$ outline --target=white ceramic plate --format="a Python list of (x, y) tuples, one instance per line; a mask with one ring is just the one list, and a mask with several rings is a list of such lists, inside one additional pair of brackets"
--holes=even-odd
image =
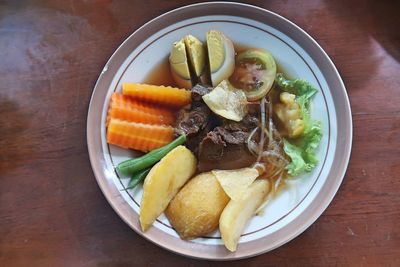
[[(301, 233), (317, 219), (332, 200), (343, 179), (350, 155), (352, 139), (352, 126), (350, 106), (344, 85), (333, 63), (319, 45), (304, 31), (286, 19), (272, 12), (256, 7), (239, 3), (213, 2), (192, 5), (180, 8), (164, 14), (147, 23), (131, 35), (115, 52), (106, 65), (98, 80), (93, 93), (88, 113), (87, 138), (91, 164), (100, 187), (111, 205), (123, 220), (132, 228), (141, 235), (160, 246), (177, 253), (193, 257), (220, 260), (236, 259), (253, 256), (273, 249), (289, 241)], [(142, 82), (147, 75), (167, 57), (173, 42), (190, 33), (203, 40), (208, 29), (217, 29), (223, 32), (235, 43), (270, 50), (278, 64), (289, 76), (305, 79), (318, 88), (319, 92), (313, 100), (312, 117), (323, 122), (323, 137), (317, 153), (320, 163), (312, 172), (297, 179), (296, 185), (286, 190), (268, 205), (263, 215), (253, 218), (241, 237), (237, 251), (233, 254), (224, 248), (218, 231), (211, 235), (190, 241), (181, 241), (163, 214), (147, 233), (141, 232), (138, 220), (142, 191), (142, 187), (126, 192), (122, 190), (127, 185), (128, 179), (117, 176), (114, 167), (120, 162), (136, 155), (130, 151), (106, 144), (105, 120), (110, 95), (115, 91), (121, 91), (122, 82)], [(336, 130), (340, 128), (340, 136)]]

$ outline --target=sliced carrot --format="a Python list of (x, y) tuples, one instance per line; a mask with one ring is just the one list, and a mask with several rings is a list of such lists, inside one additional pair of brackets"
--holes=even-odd
[(151, 102), (169, 106), (174, 107), (180, 107), (191, 103), (191, 92), (185, 89), (181, 89), (173, 87), (167, 86), (160, 86), (143, 84), (129, 83), (123, 83), (122, 88), (123, 94), (133, 97), (133, 98)]
[(131, 98), (118, 93), (114, 93), (111, 97), (108, 112), (106, 125), (108, 125), (110, 119), (115, 118), (123, 120), (130, 121), (152, 124), (172, 124), (174, 121), (174, 115), (170, 110), (149, 104), (145, 104), (132, 99)]
[(134, 122), (123, 121), (123, 120), (111, 118), (107, 130), (107, 143), (115, 145), (125, 148), (129, 148), (147, 152), (154, 149), (165, 145), (169, 143), (173, 140), (174, 131), (173, 127), (164, 125), (153, 125)]

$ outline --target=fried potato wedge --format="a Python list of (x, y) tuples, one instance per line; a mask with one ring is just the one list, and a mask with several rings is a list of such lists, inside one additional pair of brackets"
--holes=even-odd
[(143, 187), (143, 195), (141, 203), (140, 216), (140, 222), (142, 230), (146, 231), (163, 211), (165, 210), (172, 198), (176, 195), (179, 190), (195, 172), (196, 168), (197, 160), (190, 150), (183, 146), (178, 146), (170, 152), (153, 167), (145, 179)]
[(247, 189), (240, 200), (231, 200), (222, 212), (219, 222), (219, 227), (222, 239), (227, 249), (233, 252), (236, 250), (239, 239), (247, 223), (255, 213), (258, 208), (263, 202), (270, 190), (270, 185), (269, 181), (260, 179), (253, 182)]

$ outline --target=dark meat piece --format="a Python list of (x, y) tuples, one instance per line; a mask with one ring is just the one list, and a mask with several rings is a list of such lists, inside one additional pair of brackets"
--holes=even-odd
[(189, 106), (179, 111), (177, 120), (175, 126), (175, 131), (176, 135), (186, 134), (187, 140), (186, 145), (190, 150), (196, 154), (198, 153), (198, 147), (200, 142), (207, 134), (210, 131), (215, 127), (220, 124), (220, 120), (216, 117), (208, 107), (202, 100), (201, 96), (209, 92), (213, 88), (208, 88), (200, 85), (196, 85), (196, 86), (192, 88), (192, 103), (190, 107)]
[(201, 141), (199, 149), (199, 157), (198, 170), (202, 172), (217, 169), (236, 169), (250, 166), (257, 159), (247, 150), (247, 140), (251, 131), (257, 126), (258, 122), (257, 118), (249, 116), (247, 116), (240, 122), (229, 122), (222, 126), (216, 127), (213, 131), (209, 132), (205, 138)]
[(206, 87), (199, 84), (197, 84), (191, 89), (192, 95), (192, 100), (195, 105), (197, 102), (201, 102), (202, 104), (202, 96), (203, 96), (211, 91), (213, 89), (210, 87)]
[(191, 89), (192, 95), (192, 102), (191, 106), (183, 109), (178, 113), (178, 116), (175, 129), (178, 134), (186, 134), (188, 138), (195, 135), (205, 128), (208, 123), (209, 118), (212, 113), (208, 107), (202, 100), (202, 96), (206, 94), (213, 89), (198, 84)]
[(175, 130), (179, 135), (184, 134), (189, 138), (195, 135), (199, 132), (204, 129), (208, 122), (208, 118), (211, 113), (210, 109), (204, 104), (198, 103), (196, 106), (189, 109), (183, 109), (179, 111), (178, 116), (176, 123)]
[(199, 145), (200, 143), (213, 128), (215, 127), (212, 120), (210, 120), (203, 130), (199, 131), (197, 134), (192, 136), (188, 138), (186, 142), (186, 146), (197, 156), (199, 151)]
[(197, 103), (197, 106), (189, 110), (180, 110), (175, 128), (176, 135), (186, 134), (187, 138), (186, 145), (193, 153), (198, 154), (199, 144), (201, 141), (207, 134), (210, 131), (215, 127), (220, 124), (220, 120), (214, 115), (204, 103), (203, 104)]
[(243, 131), (248, 132), (252, 131), (255, 127), (257, 127), (259, 123), (259, 119), (257, 117), (249, 115), (246, 115), (243, 119), (243, 120), (239, 122), (229, 121), (225, 121), (224, 125), (223, 123), (225, 129), (232, 131)]

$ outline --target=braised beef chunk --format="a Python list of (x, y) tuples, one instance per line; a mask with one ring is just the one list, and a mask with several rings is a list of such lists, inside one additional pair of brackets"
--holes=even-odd
[(178, 134), (184, 134), (189, 138), (203, 130), (208, 123), (208, 118), (211, 113), (210, 109), (204, 104), (199, 104), (189, 109), (182, 109), (178, 114), (176, 123), (175, 130)]
[(199, 131), (196, 135), (192, 135), (191, 137), (187, 138), (186, 145), (196, 156), (198, 156), (199, 146), (200, 143), (205, 137), (214, 127), (210, 121), (209, 122), (205, 127), (203, 130)]
[(181, 110), (177, 120), (177, 123), (175, 127), (175, 131), (177, 135), (184, 134), (187, 136), (186, 146), (196, 155), (198, 154), (199, 144), (202, 140), (207, 134), (209, 132), (218, 125), (220, 124), (220, 120), (211, 112), (205, 104), (200, 105), (190, 110)]
[(198, 153), (198, 147), (200, 142), (207, 134), (210, 131), (215, 127), (220, 124), (220, 120), (217, 118), (203, 101), (201, 97), (210, 91), (212, 89), (200, 85), (196, 85), (196, 86), (192, 88), (192, 102), (191, 106), (189, 106), (179, 111), (175, 126), (175, 131), (176, 135), (186, 134), (187, 140), (186, 145), (190, 150), (196, 154)]
[(210, 87), (206, 87), (199, 84), (197, 84), (191, 89), (192, 95), (192, 99), (193, 103), (200, 102), (202, 102), (202, 96), (203, 96), (211, 91), (213, 89)]
[(189, 138), (198, 133), (202, 130), (205, 129), (207, 124), (209, 123), (210, 117), (212, 114), (211, 110), (208, 107), (202, 100), (202, 96), (206, 94), (213, 89), (198, 84), (191, 89), (192, 95), (192, 102), (191, 106), (181, 110), (178, 114), (178, 116), (175, 127), (177, 134), (186, 134)]
[(259, 122), (258, 118), (254, 116), (250, 115), (246, 115), (243, 119), (243, 120), (239, 122), (229, 121), (225, 121), (223, 124), (225, 129), (232, 131), (244, 131), (249, 132), (258, 126)]
[(248, 151), (246, 142), (250, 132), (252, 130), (257, 126), (258, 120), (254, 117), (246, 116), (243, 121), (238, 123), (234, 122), (225, 123), (223, 126), (216, 127), (213, 131), (210, 131), (200, 144), (198, 158), (198, 170), (202, 172), (205, 171), (209, 171), (215, 169), (236, 169), (250, 166), (255, 161), (255, 157)]

